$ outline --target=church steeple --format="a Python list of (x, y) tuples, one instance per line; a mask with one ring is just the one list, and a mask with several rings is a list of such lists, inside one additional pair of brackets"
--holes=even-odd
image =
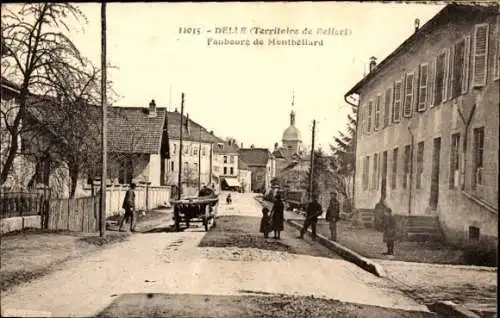
[(295, 125), (295, 112), (292, 110), (290, 114), (290, 125), (293, 126)]

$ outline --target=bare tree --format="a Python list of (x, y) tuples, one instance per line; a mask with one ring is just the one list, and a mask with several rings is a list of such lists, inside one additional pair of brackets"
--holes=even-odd
[(86, 18), (77, 7), (66, 3), (30, 3), (22, 5), (3, 6), (2, 11), (1, 33), (2, 53), (2, 74), (20, 83), (19, 101), (17, 106), (2, 110), (1, 119), (11, 138), (6, 150), (6, 160), (1, 162), (0, 184), (4, 184), (13, 166), (14, 159), (19, 149), (18, 137), (29, 128), (21, 124), (27, 113), (28, 109), (36, 99), (33, 94), (53, 97), (57, 96), (53, 80), (72, 82), (69, 78), (84, 71), (86, 64), (79, 51), (71, 40), (61, 32), (62, 28), (69, 30), (68, 24), (72, 18), (79, 23)]

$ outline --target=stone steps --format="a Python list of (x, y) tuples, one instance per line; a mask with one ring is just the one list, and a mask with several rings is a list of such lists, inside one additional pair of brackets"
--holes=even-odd
[(405, 229), (406, 235), (406, 239), (409, 241), (442, 241), (443, 238), (442, 235), (438, 218), (433, 216), (408, 216), (406, 219)]

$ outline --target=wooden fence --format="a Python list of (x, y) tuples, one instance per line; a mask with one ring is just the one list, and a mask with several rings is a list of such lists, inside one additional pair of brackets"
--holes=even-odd
[(47, 202), (50, 195), (50, 189), (37, 189), (26, 191), (8, 191), (4, 189), (0, 192), (0, 219), (5, 218), (39, 215), (43, 214), (48, 208)]
[[(94, 232), (98, 230), (98, 218), (100, 198), (97, 196), (72, 199), (66, 199), (50, 200), (50, 206), (48, 214), (47, 228), (54, 230), (64, 230), (88, 232)], [(135, 191), (136, 195), (136, 210), (147, 210), (156, 208), (170, 199), (170, 187), (144, 187), (138, 186)], [(123, 212), (122, 205), (127, 188), (125, 187), (111, 187), (107, 189), (106, 198), (106, 217), (110, 217)]]

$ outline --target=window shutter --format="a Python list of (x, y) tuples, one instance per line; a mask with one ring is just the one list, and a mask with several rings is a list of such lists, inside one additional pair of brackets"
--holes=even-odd
[(425, 63), (420, 65), (419, 78), (419, 89), (418, 106), (417, 110), (420, 111), (425, 111), (427, 106), (428, 86), (429, 81), (428, 74), (428, 65), (429, 64)]
[(462, 86), (461, 93), (465, 95), (468, 91), (469, 81), (469, 73), (470, 49), (470, 36), (466, 36), (465, 39), (464, 60), (463, 71), (462, 82)]
[(450, 79), (450, 49), (445, 49), (445, 53), (444, 70), (444, 78), (443, 83), (442, 98), (443, 102), (447, 100), (448, 92), (448, 83)]
[(391, 114), (391, 110), (390, 110), (392, 103), (392, 95), (393, 95), (392, 91), (392, 87), (389, 87), (386, 91), (385, 95), (384, 104), (385, 105), (384, 110), (384, 127), (385, 127), (389, 126), (390, 122)]
[(414, 95), (414, 73), (409, 73), (406, 75), (405, 82), (404, 102), (403, 107), (403, 116), (409, 118), (410, 116), (411, 118)]
[(429, 79), (428, 84), (429, 82), (428, 89), (428, 104), (431, 109), (434, 105), (434, 101), (435, 97), (434, 94), (435, 90), (436, 72), (436, 60), (438, 60), (434, 57), (431, 64), (429, 72)]
[(446, 95), (447, 100), (451, 100), (453, 96), (453, 89), (454, 69), (454, 64), (455, 46), (452, 46), (450, 50), (448, 63), (449, 61), (449, 66), (448, 77), (446, 85), (447, 85), (447, 97)]
[(485, 24), (480, 24), (475, 26), (474, 33), (474, 38), (473, 69), (472, 74), (473, 78), (472, 83), (473, 87), (480, 87), (486, 85), (487, 69), (487, 62), (488, 42), (488, 38), (489, 26), (486, 22)]
[(381, 95), (377, 95), (376, 97), (375, 104), (374, 124), (374, 131), (378, 131), (380, 129), (381, 117)]
[(393, 91), (394, 95), (393, 100), (393, 104), (392, 119), (394, 123), (396, 123), (400, 121), (402, 93), (402, 80), (401, 80), (394, 82), (394, 89)]

